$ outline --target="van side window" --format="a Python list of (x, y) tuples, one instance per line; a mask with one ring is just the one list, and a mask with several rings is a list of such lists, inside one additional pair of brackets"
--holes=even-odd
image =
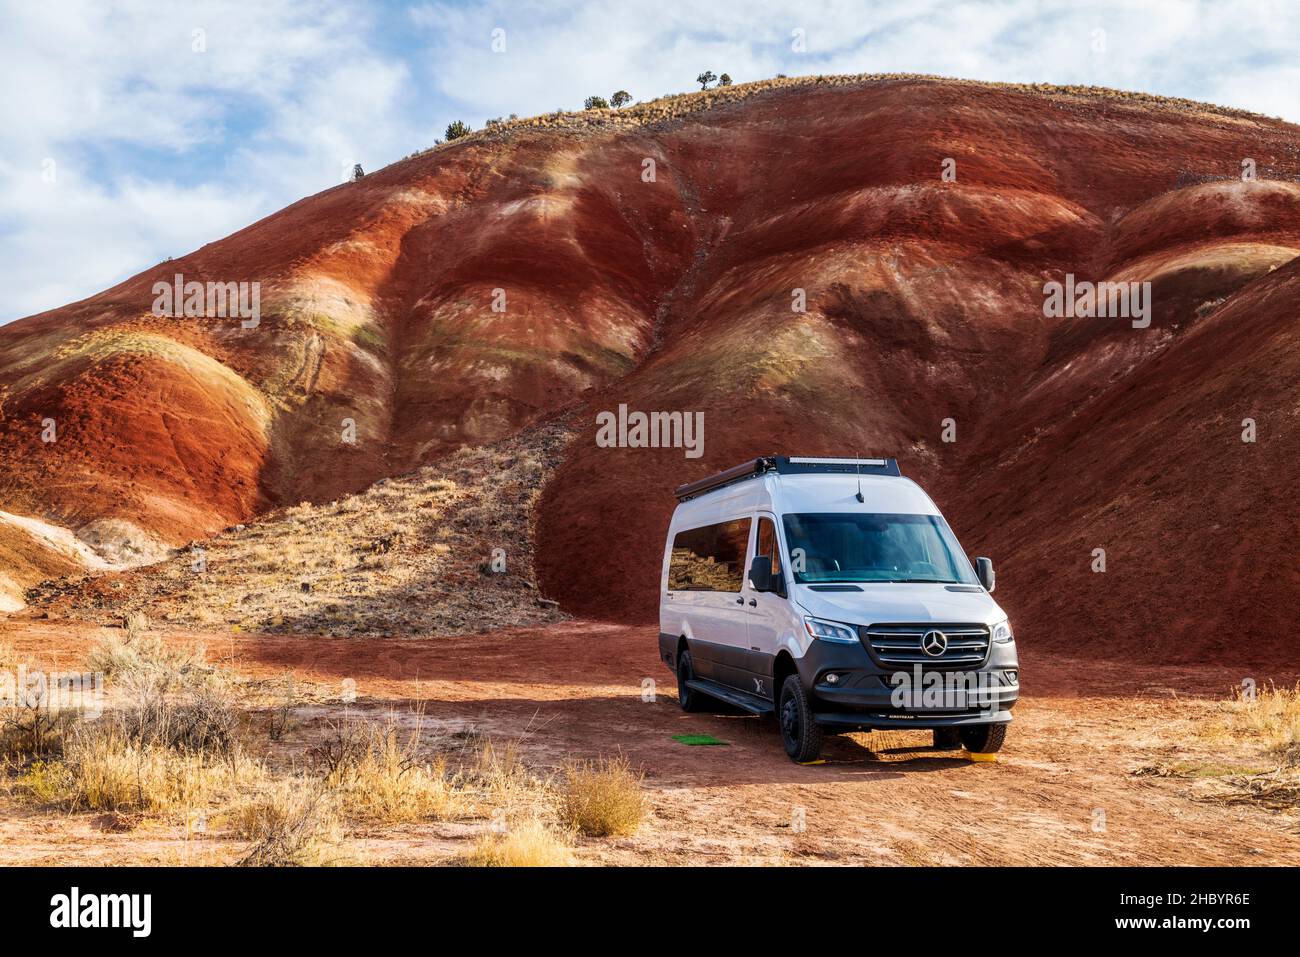
[(744, 565), (748, 544), (751, 519), (747, 518), (679, 532), (674, 538), (669, 570), (668, 589), (674, 591), (696, 590), (703, 591), (740, 592), (743, 583)]
[(780, 577), (782, 568), (778, 540), (774, 522), (769, 518), (760, 516), (758, 527), (755, 556), (770, 556), (773, 576)]

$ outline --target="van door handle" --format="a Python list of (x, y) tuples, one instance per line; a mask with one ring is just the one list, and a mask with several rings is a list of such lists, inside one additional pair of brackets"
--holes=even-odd
[(756, 607), (756, 600), (752, 598), (751, 597), (748, 604), (752, 607)]

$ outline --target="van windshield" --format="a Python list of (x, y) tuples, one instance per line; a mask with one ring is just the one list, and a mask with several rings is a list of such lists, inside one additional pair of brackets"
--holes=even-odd
[(977, 584), (977, 578), (946, 522), (937, 515), (836, 513), (786, 514), (783, 519), (791, 571), (798, 583), (923, 582)]

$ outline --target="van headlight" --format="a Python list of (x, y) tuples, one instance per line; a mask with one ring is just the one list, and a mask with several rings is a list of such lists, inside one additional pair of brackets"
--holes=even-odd
[(805, 617), (805, 626), (809, 635), (816, 639), (830, 642), (850, 644), (858, 644), (858, 638), (854, 630), (847, 626), (811, 617)]
[(1013, 631), (1007, 619), (993, 626), (992, 631), (992, 640), (997, 643), (1011, 643), (1014, 639)]

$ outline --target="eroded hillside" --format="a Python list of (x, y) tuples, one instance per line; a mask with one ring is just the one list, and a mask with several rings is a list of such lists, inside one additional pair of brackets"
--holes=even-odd
[[(190, 255), (160, 265), (94, 298), (0, 328), (0, 509), (78, 531), (93, 522), (125, 521), (173, 547), (298, 502), (321, 503), (566, 415), (577, 425), (537, 503), (536, 562), (541, 590), (573, 612), (635, 621), (653, 618), (661, 545), (675, 485), (763, 452), (891, 454), (933, 494), (969, 548), (998, 558), (1003, 599), (1027, 644), (1087, 645), (1124, 654), (1192, 657), (1225, 647), (1271, 653), (1290, 647), (1282, 617), (1300, 595), (1286, 547), (1300, 521), (1292, 424), (1300, 370), (1294, 339), (1300, 223), (1300, 130), (1282, 122), (1196, 104), (1105, 91), (984, 85), (922, 77), (787, 80), (659, 101), (621, 111), (526, 120), (427, 152), (317, 195)], [(604, 449), (595, 442), (595, 414), (619, 407), (705, 413), (704, 456), (688, 459), (681, 449)], [(261, 323), (152, 316), (153, 282), (187, 279), (262, 283)], [(1082, 281), (1151, 282), (1151, 321), (1044, 317), (1044, 285), (1070, 274)], [(52, 574), (19, 556), (10, 576), (26, 585)], [(1257, 422), (1257, 441), (1242, 442), (1243, 419)], [(1094, 549), (1107, 550), (1106, 572), (1092, 572)], [(44, 421), (58, 423), (58, 441), (41, 442)]]

